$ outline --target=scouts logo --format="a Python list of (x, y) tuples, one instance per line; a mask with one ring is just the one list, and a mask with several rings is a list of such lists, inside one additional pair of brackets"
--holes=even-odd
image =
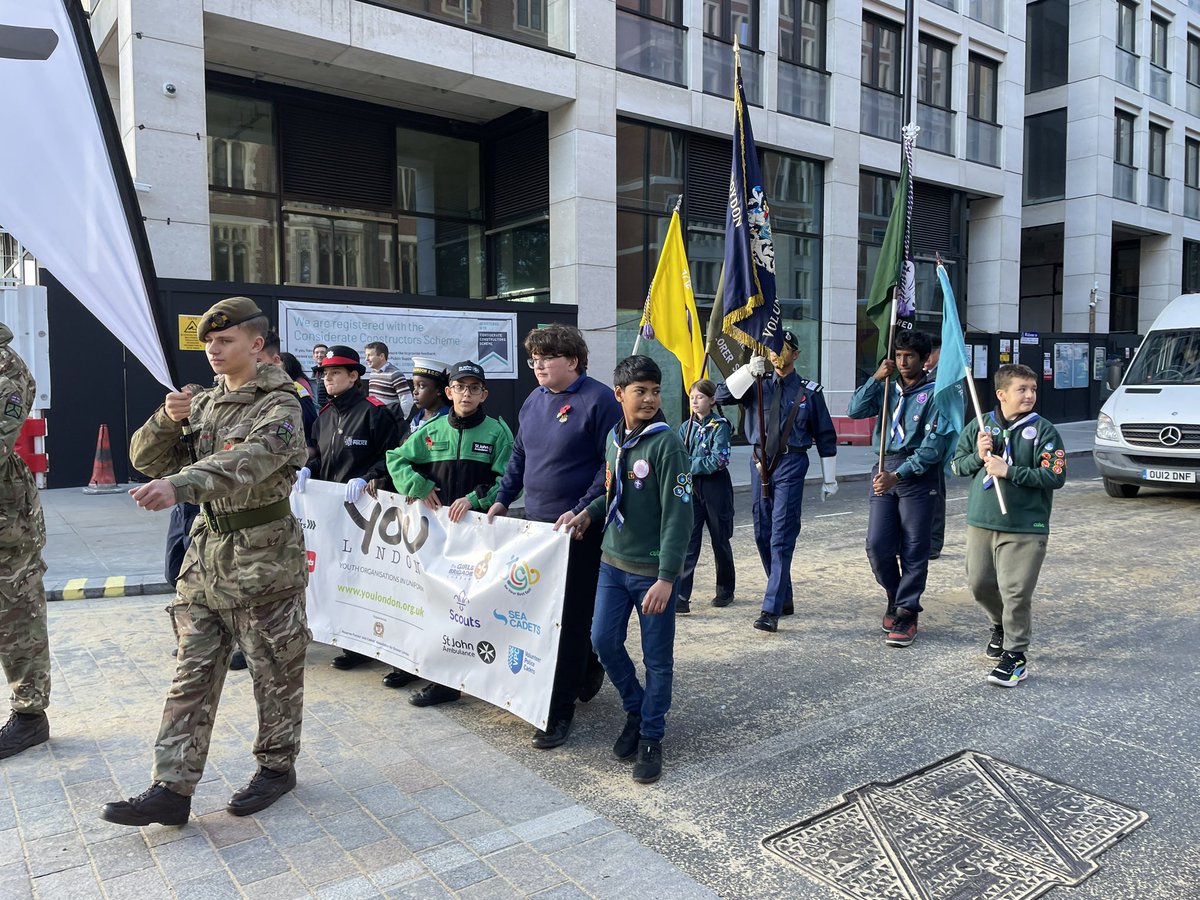
[(514, 555), (508, 561), (509, 568), (504, 587), (513, 594), (520, 595), (527, 594), (540, 579), (540, 570), (531, 567), (524, 560), (520, 560)]
[(22, 398), (20, 394), (13, 394), (7, 401), (5, 408), (4, 415), (7, 417), (19, 420), (23, 418), (22, 409)]
[(508, 665), (509, 669), (514, 675), (519, 674), (522, 669), (524, 660), (524, 652), (522, 648), (517, 647), (510, 645), (508, 649)]
[(917, 404), (923, 404), (928, 400), (928, 395), (926, 392), (922, 392), (915, 397)]

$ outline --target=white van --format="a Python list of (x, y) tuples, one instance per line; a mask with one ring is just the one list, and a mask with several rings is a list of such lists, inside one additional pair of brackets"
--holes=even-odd
[(1094, 456), (1108, 495), (1119, 498), (1134, 498), (1142, 485), (1200, 491), (1200, 293), (1177, 296), (1159, 315), (1139, 347), (1121, 383), (1103, 406), (1097, 421)]

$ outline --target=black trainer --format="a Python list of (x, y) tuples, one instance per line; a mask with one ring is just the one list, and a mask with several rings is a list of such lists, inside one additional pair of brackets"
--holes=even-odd
[(661, 777), (662, 769), (662, 756), (661, 741), (640, 737), (637, 749), (638, 757), (633, 769), (632, 777), (635, 782), (643, 784), (655, 783)]
[(988, 682), (1001, 687), (1015, 687), (1027, 677), (1027, 664), (1023, 653), (1017, 652), (1004, 651), (1000, 661), (987, 677)]
[(565, 743), (570, 732), (573, 719), (565, 718), (550, 721), (546, 730), (537, 730), (531, 741), (532, 747), (536, 749), (553, 749)]
[(124, 801), (109, 802), (103, 806), (100, 817), (112, 823), (131, 826), (144, 826), (157, 823), (172, 826), (186, 825), (190, 814), (191, 798), (172, 791), (161, 783), (157, 782), (141, 794)]
[(398, 668), (393, 668), (393, 670), (385, 675), (382, 680), (383, 685), (389, 688), (398, 688), (406, 685), (417, 679), (418, 676)]
[(753, 624), (753, 628), (772, 633), (777, 632), (778, 628), (778, 616), (763, 611)]
[(791, 616), (795, 614), (794, 605), (794, 601), (788, 601), (783, 606), (781, 612), (781, 616)]
[(245, 655), (242, 649), (239, 647), (232, 652), (229, 665), (230, 670), (234, 670), (238, 671), (247, 669), (247, 664)]
[(731, 604), (733, 600), (733, 596), (732, 592), (728, 593), (719, 592), (712, 598), (711, 605), (714, 607), (722, 608)]
[(44, 711), (33, 713), (19, 713), (14, 710), (9, 719), (0, 729), (0, 759), (8, 758), (39, 744), (46, 742), (49, 737), (48, 717)]
[(989, 660), (996, 661), (1000, 660), (1003, 654), (1004, 631), (1002, 625), (993, 625), (989, 639), (985, 649), (985, 655)]
[(639, 746), (641, 718), (637, 713), (628, 713), (626, 723), (621, 733), (613, 745), (613, 752), (616, 757), (623, 760), (631, 758), (637, 751)]
[(233, 794), (226, 808), (229, 813), (236, 816), (244, 816), (266, 809), (296, 786), (295, 768), (291, 768), (285, 772), (280, 772), (260, 766), (246, 787)]
[(460, 691), (431, 681), (425, 688), (410, 695), (409, 700), (410, 704), (419, 707), (426, 707), (456, 701), (461, 697)]
[(333, 659), (331, 663), (332, 667), (343, 670), (349, 670), (370, 661), (371, 657), (356, 652), (351, 650), (344, 650), (341, 655)]
[(677, 599), (675, 611), (677, 615), (683, 615), (690, 614), (691, 610), (690, 599)]

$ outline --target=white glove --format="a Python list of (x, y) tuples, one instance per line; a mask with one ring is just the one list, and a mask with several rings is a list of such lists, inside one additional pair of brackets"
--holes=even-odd
[(726, 381), (726, 387), (735, 399), (740, 399), (747, 391), (754, 382), (754, 376), (752, 372), (750, 363), (741, 366), (729, 375)]
[(304, 493), (307, 482), (311, 476), (311, 472), (307, 467), (303, 467), (297, 472), (295, 484), (293, 489), (295, 493)]
[(836, 457), (821, 457), (822, 475), (823, 479), (822, 488), (822, 503), (828, 497), (836, 494), (838, 490), (838, 484), (836, 480)]
[(769, 368), (767, 359), (764, 356), (752, 356), (748, 364), (752, 375), (756, 377), (765, 376)]
[(363, 478), (354, 478), (347, 483), (346, 488), (345, 500), (349, 503), (356, 503), (363, 493), (368, 483)]

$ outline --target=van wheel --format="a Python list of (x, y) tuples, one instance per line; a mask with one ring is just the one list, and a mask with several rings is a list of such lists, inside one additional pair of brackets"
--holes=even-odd
[(1140, 489), (1140, 485), (1135, 485), (1116, 482), (1108, 478), (1104, 478), (1103, 482), (1106, 493), (1111, 497), (1122, 499), (1132, 498), (1136, 497)]

